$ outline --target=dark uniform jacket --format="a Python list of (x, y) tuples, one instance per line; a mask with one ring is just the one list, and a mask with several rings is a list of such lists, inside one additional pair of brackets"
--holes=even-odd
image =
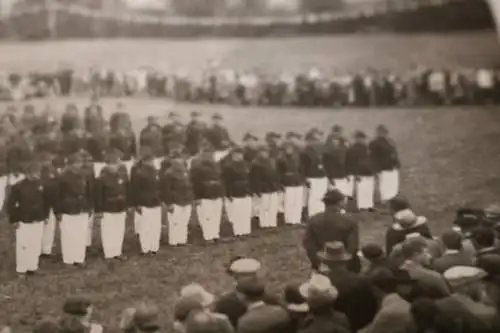
[(279, 181), (279, 175), (275, 163), (272, 159), (267, 159), (257, 158), (251, 163), (250, 174), (250, 182), (253, 193), (259, 195), (266, 193), (271, 193), (276, 192), (281, 189)]
[(390, 171), (399, 168), (400, 164), (398, 154), (394, 143), (391, 139), (384, 137), (379, 137), (373, 140), (372, 140), (369, 146), (373, 162), (374, 171), (377, 172), (386, 171)]
[(15, 174), (19, 174), (24, 172), (24, 162), (31, 157), (34, 151), (34, 143), (27, 139), (23, 138), (14, 138), (13, 142), (10, 143), (7, 148), (7, 164), (9, 172)]
[(54, 193), (54, 203), (53, 208), (56, 215), (64, 214), (73, 215), (77, 215), (83, 213), (88, 213), (92, 211), (94, 207), (94, 194), (92, 190), (92, 185), (89, 180), (88, 174), (83, 170), (76, 171), (72, 170), (66, 170), (55, 180)]
[(222, 175), (225, 187), (226, 196), (230, 198), (242, 198), (251, 195), (250, 181), (250, 172), (249, 167), (246, 161), (234, 161), (229, 159), (224, 162), (222, 168)]
[(287, 311), (283, 307), (275, 305), (269, 305), (264, 303), (252, 308), (247, 309), (247, 312), (239, 319), (237, 327), (238, 333), (260, 333), (283, 332), (290, 328), (291, 318)]
[(64, 113), (61, 119), (61, 130), (63, 134), (69, 133), (70, 132), (80, 127), (81, 120), (78, 114), (71, 113), (65, 112), (67, 113)]
[(191, 179), (194, 191), (195, 199), (212, 199), (224, 197), (224, 186), (221, 177), (221, 172), (219, 164), (211, 159), (200, 158), (192, 162), (191, 171)]
[(62, 147), (62, 154), (67, 157), (82, 150), (82, 149), (87, 150), (88, 136), (83, 132), (78, 132), (72, 131), (67, 133), (63, 136)]
[(161, 201), (167, 205), (177, 205), (184, 206), (191, 205), (194, 199), (194, 195), (192, 185), (188, 173), (180, 170), (166, 169), (162, 169), (160, 173), (160, 189)]
[[(238, 324), (238, 320), (247, 312), (247, 307), (246, 303), (237, 296), (237, 292), (231, 292), (224, 295), (217, 300), (214, 305), (214, 312), (226, 315), (233, 326), (236, 328)], [(279, 305), (279, 299), (273, 295), (267, 294), (264, 297), (264, 303), (271, 305)]]
[(102, 170), (100, 176), (96, 179), (95, 190), (95, 212), (114, 213), (122, 212), (128, 209), (130, 201), (130, 190), (127, 170), (123, 164), (118, 169), (114, 170), (106, 166)]
[(55, 131), (50, 131), (52, 132), (47, 132), (37, 136), (36, 147), (37, 152), (44, 152), (53, 154), (57, 154), (61, 153), (62, 141), (63, 137), (59, 133)]
[(281, 186), (286, 187), (291, 187), (300, 186), (304, 183), (302, 167), (300, 158), (298, 154), (291, 154), (281, 153), (277, 161), (277, 167), (279, 175), (280, 181)]
[(91, 155), (94, 162), (104, 162), (106, 152), (109, 148), (109, 136), (105, 131), (95, 132), (91, 133), (88, 139), (87, 146), (88, 151)]
[(326, 174), (324, 166), (324, 150), (322, 146), (317, 146), (308, 145), (304, 149), (301, 155), (301, 163), (303, 172), (305, 178), (321, 178), (326, 177)]
[(133, 132), (129, 131), (115, 131), (110, 134), (110, 139), (109, 144), (110, 148), (118, 149), (123, 155), (123, 160), (126, 161), (130, 160), (136, 156), (137, 152), (136, 138)]
[(104, 125), (103, 111), (101, 106), (99, 105), (95, 105), (97, 106), (90, 106), (85, 109), (84, 118), (84, 122), (86, 131), (93, 133), (94, 132), (100, 131), (103, 129)]
[(257, 150), (253, 148), (249, 147), (245, 147), (244, 150), (244, 158), (248, 163), (252, 163), (257, 154)]
[(346, 166), (346, 158), (348, 147), (346, 141), (341, 141), (337, 143), (331, 142), (326, 145), (325, 149), (324, 158), (324, 166), (327, 175), (329, 179), (341, 179), (347, 177)]
[(306, 318), (302, 327), (298, 331), (298, 333), (351, 333), (349, 322), (345, 314), (339, 312), (331, 311), (330, 313), (319, 315), (314, 316), (310, 315)]
[(230, 141), (230, 137), (227, 129), (224, 127), (220, 125), (214, 125), (207, 129), (206, 133), (206, 137), (208, 141), (212, 144), (215, 150), (222, 150), (225, 148), (223, 144), (224, 142), (228, 142)]
[(346, 159), (346, 170), (347, 174), (357, 176), (373, 176), (374, 172), (371, 154), (369, 149), (367, 145), (359, 143), (355, 143), (347, 150)]
[(332, 283), (338, 291), (338, 297), (334, 304), (334, 309), (345, 314), (348, 318), (351, 329), (355, 332), (368, 325), (373, 319), (377, 312), (379, 303), (377, 298), (373, 292), (370, 281), (341, 267), (337, 268), (330, 268), (330, 271), (326, 274), (330, 279)]
[(12, 186), (8, 199), (7, 206), (7, 211), (10, 223), (24, 222), (25, 223), (39, 222), (48, 219), (49, 214), (51, 207), (51, 196), (52, 194), (41, 179), (33, 180), (24, 179)]
[(347, 215), (337, 212), (327, 211), (315, 215), (308, 221), (303, 241), (303, 245), (313, 268), (317, 270), (319, 262), (316, 254), (323, 249), (326, 242), (339, 241), (343, 243), (347, 252), (355, 256), (359, 249), (359, 227), (358, 222)]
[(162, 130), (160, 126), (156, 125), (149, 125), (141, 131), (139, 141), (141, 147), (147, 147), (151, 149), (155, 157), (160, 157), (164, 155), (163, 143)]
[(185, 141), (185, 129), (183, 125), (178, 122), (170, 123), (165, 125), (162, 130), (163, 144), (165, 154), (168, 154), (173, 146), (178, 145), (184, 145)]
[(199, 151), (200, 145), (205, 137), (206, 129), (206, 124), (199, 122), (190, 122), (186, 129), (185, 144), (187, 152), (191, 155), (196, 155)]
[(457, 252), (449, 253), (444, 252), (444, 255), (434, 260), (432, 265), (434, 269), (438, 272), (442, 274), (448, 269), (457, 266), (474, 266), (474, 257), (465, 251), (462, 250)]
[(152, 165), (150, 165), (139, 162), (131, 169), (130, 186), (130, 195), (131, 205), (135, 207), (139, 207), (141, 206), (150, 208), (159, 206), (161, 204), (160, 195), (160, 180), (159, 171)]

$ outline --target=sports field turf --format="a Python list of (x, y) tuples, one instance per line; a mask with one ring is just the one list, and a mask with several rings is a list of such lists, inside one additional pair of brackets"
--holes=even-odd
[[(456, 208), (465, 204), (487, 204), (500, 201), (500, 110), (496, 107), (422, 109), (338, 110), (232, 108), (223, 106), (205, 106), (173, 105), (166, 101), (138, 98), (124, 100), (138, 131), (149, 114), (166, 115), (168, 110), (176, 108), (186, 120), (191, 110), (200, 110), (206, 118), (215, 111), (222, 113), (233, 136), (238, 140), (246, 130), (261, 135), (269, 130), (283, 131), (294, 130), (304, 132), (313, 126), (328, 130), (335, 123), (342, 124), (348, 132), (361, 128), (371, 134), (378, 123), (386, 123), (397, 143), (403, 164), (402, 177), (402, 191), (412, 202), (417, 213), (427, 216), (433, 229), (437, 232), (450, 225)], [(24, 281), (17, 280), (14, 273), (14, 232), (5, 222), (0, 227), (0, 324), (12, 324), (17, 331), (26, 331), (41, 315), (58, 314), (64, 295), (76, 292), (86, 293), (95, 299), (97, 320), (108, 326), (116, 327), (123, 308), (143, 299), (155, 300), (164, 312), (163, 323), (167, 324), (170, 318), (175, 294), (179, 287), (191, 281), (198, 281), (217, 294), (228, 289), (230, 281), (224, 273), (224, 265), (230, 257), (237, 255), (255, 256), (263, 262), (266, 277), (271, 288), (275, 290), (289, 281), (302, 281), (308, 274), (308, 264), (300, 245), (302, 230), (283, 227), (270, 232), (257, 232), (258, 236), (209, 246), (195, 245), (173, 249), (165, 245), (155, 258), (138, 257), (139, 249), (129, 229), (124, 252), (130, 257), (128, 261), (111, 265), (104, 262), (98, 249), (91, 251), (86, 269), (65, 269), (59, 260), (42, 262), (40, 276)], [(192, 53), (202, 41), (182, 42), (147, 42), (152, 48), (146, 49), (129, 41), (98, 42), (80, 49), (81, 55), (62, 46), (73, 43), (0, 45), (0, 69), (12, 61), (12, 68), (24, 64), (28, 67), (38, 68), (52, 57), (45, 50), (57, 59), (72, 59), (75, 64), (84, 65), (86, 55), (102, 56), (104, 49), (116, 50), (103, 60), (112, 64), (114, 55), (123, 63), (129, 60), (129, 67), (138, 63), (133, 54), (141, 54), (146, 60), (160, 57), (156, 50), (165, 49), (165, 59), (182, 60), (179, 49), (186, 53), (186, 63), (204, 55)], [(331, 38), (332, 47), (328, 55), (318, 39), (252, 41), (258, 51), (255, 57), (256, 64), (263, 60), (268, 47), (267, 62), (276, 65), (297, 63), (296, 69), (305, 63), (332, 61), (331, 66), (354, 66), (355, 53), (348, 60), (346, 46), (361, 45), (366, 41), (366, 37), (340, 37), (341, 42), (336, 38)], [(449, 61), (465, 65), (481, 65), (494, 63), (500, 53), (494, 36), (478, 35), (468, 45), (465, 37), (449, 36), (442, 40), (455, 40), (455, 45), (462, 45), (455, 53), (433, 41), (436, 58), (444, 65)], [(379, 241), (389, 220), (385, 215), (365, 214), (358, 217), (363, 221), (362, 234), (363, 241)], [(242, 42), (230, 41), (226, 44), (218, 40), (217, 45), (226, 45), (226, 51), (208, 50), (207, 54), (231, 53), (235, 58), (227, 62), (244, 63), (251, 68), (254, 57), (242, 48)], [(106, 99), (102, 101), (106, 112), (112, 112), (116, 101)], [(33, 54), (14, 57), (12, 51), (30, 48)], [(300, 54), (284, 55), (283, 45), (293, 45), (290, 52), (304, 52)], [(61, 108), (67, 100), (53, 100), (53, 104)], [(379, 47), (374, 57), (382, 57), (383, 48)], [(431, 57), (421, 46), (420, 52), (425, 57)], [(386, 36), (381, 38), (391, 45), (396, 45)], [(82, 107), (87, 101), (82, 98), (76, 100)], [(406, 36), (397, 36), (393, 39), (400, 42)], [(424, 37), (407, 37), (419, 40), (423, 43)], [(95, 243), (100, 243), (96, 228)], [(364, 60), (359, 62), (362, 67), (369, 64)], [(370, 54), (363, 54), (362, 59), (368, 59)], [(333, 60), (343, 58), (339, 65)], [(410, 63), (409, 59), (402, 58), (403, 63)], [(42, 107), (47, 101), (37, 101)], [(370, 63), (375, 67), (378, 62), (374, 60)], [(173, 51), (168, 53), (169, 44)], [(322, 37), (323, 42), (330, 40)]]

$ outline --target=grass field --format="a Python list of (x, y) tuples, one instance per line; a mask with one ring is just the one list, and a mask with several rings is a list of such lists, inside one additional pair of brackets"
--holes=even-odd
[[(150, 114), (165, 116), (170, 109), (176, 108), (186, 120), (191, 110), (200, 110), (207, 119), (215, 111), (222, 113), (233, 136), (238, 140), (246, 130), (261, 135), (269, 130), (283, 131), (294, 130), (304, 132), (314, 125), (328, 131), (333, 124), (342, 124), (348, 132), (361, 128), (371, 134), (378, 123), (386, 123), (397, 143), (403, 164), (402, 175), (402, 191), (410, 199), (418, 213), (427, 216), (433, 229), (438, 232), (450, 225), (456, 208), (464, 204), (485, 205), (500, 200), (500, 113), (498, 108), (472, 108), (349, 110), (271, 109), (234, 108), (221, 106), (203, 106), (173, 105), (166, 101), (142, 99), (125, 100), (137, 131), (143, 126), (146, 116)], [(98, 249), (90, 253), (87, 268), (83, 270), (66, 269), (59, 261), (43, 261), (41, 275), (25, 281), (17, 280), (14, 273), (14, 232), (5, 222), (0, 229), (0, 324), (10, 324), (18, 331), (26, 330), (41, 316), (58, 313), (64, 295), (76, 292), (85, 292), (95, 299), (98, 320), (107, 326), (116, 327), (123, 308), (145, 298), (157, 302), (165, 314), (163, 322), (167, 325), (171, 315), (175, 293), (181, 285), (194, 281), (200, 282), (216, 294), (227, 290), (230, 281), (224, 273), (224, 264), (234, 255), (255, 256), (263, 262), (266, 277), (273, 291), (291, 281), (301, 281), (309, 274), (307, 261), (300, 245), (302, 229), (282, 228), (243, 240), (207, 246), (197, 245), (174, 249), (164, 246), (156, 258), (138, 257), (139, 250), (132, 233), (128, 232), (125, 247), (129, 260), (115, 265), (104, 262)], [(86, 61), (94, 62), (106, 53), (105, 63), (127, 63), (131, 66), (160, 57), (157, 50), (162, 49), (177, 60), (195, 63), (204, 54), (188, 53), (206, 42), (166, 42), (165, 46), (142, 41), (134, 48), (132, 43), (123, 41), (108, 43), (97, 41), (79, 49), (65, 47), (73, 43), (0, 45), (0, 68), (12, 63), (10, 69), (20, 66), (38, 68), (46, 64), (52, 57), (58, 60), (71, 59), (82, 66), (87, 65)], [(347, 59), (347, 51), (342, 45), (361, 45), (363, 41), (341, 37), (330, 41), (338, 47), (324, 46), (325, 38), (307, 40), (310, 44), (291, 39), (280, 41), (250, 41), (249, 45), (234, 41), (228, 42), (226, 50), (208, 50), (205, 56), (223, 52), (241, 55), (229, 61), (240, 62), (249, 66), (256, 65), (264, 58), (266, 46), (268, 63), (277, 67), (297, 62), (297, 67), (316, 60), (332, 66), (340, 66), (334, 61), (345, 57), (341, 65), (354, 66), (357, 60), (359, 65), (366, 66), (369, 58), (383, 60), (383, 47), (359, 58)], [(432, 45), (442, 64), (453, 62), (464, 65), (493, 63), (500, 53), (494, 36), (482, 35), (471, 39), (475, 47), (463, 44), (469, 39), (450, 36), (460, 48), (454, 53), (436, 41), (425, 42), (425, 37), (406, 37), (425, 45)], [(390, 221), (382, 215), (360, 215), (363, 242), (380, 241), (386, 226)], [(116, 100), (106, 99), (102, 102), (107, 113), (113, 111)], [(391, 45), (402, 42), (405, 36), (398, 36), (392, 41), (386, 36), (381, 38)], [(290, 45), (302, 54), (285, 54), (281, 48)], [(255, 50), (251, 45), (258, 45), (260, 58), (241, 50)], [(59, 110), (69, 100), (53, 100), (53, 105)], [(419, 49), (424, 58), (431, 57), (426, 49)], [(87, 101), (82, 98), (76, 100), (82, 107)], [(132, 59), (137, 54), (144, 56), (142, 60)], [(398, 56), (386, 54), (394, 62)], [(186, 60), (179, 57), (185, 51)], [(411, 59), (401, 58), (403, 64)], [(167, 52), (169, 43), (173, 53)], [(47, 101), (38, 101), (42, 107)], [(142, 48), (147, 44), (151, 49)]]

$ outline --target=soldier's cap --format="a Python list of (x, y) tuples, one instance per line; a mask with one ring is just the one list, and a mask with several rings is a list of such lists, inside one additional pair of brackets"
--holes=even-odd
[(231, 274), (254, 274), (258, 272), (261, 268), (261, 264), (258, 260), (251, 258), (240, 258), (240, 259), (233, 261), (228, 270)]
[(88, 308), (92, 305), (91, 301), (87, 298), (83, 296), (72, 296), (67, 299), (66, 300), (63, 305), (63, 312), (67, 314), (78, 316), (83, 316), (87, 314)]
[(247, 132), (243, 137), (243, 141), (248, 141), (255, 140), (255, 141), (259, 139), (253, 134), (249, 132)]
[(345, 195), (337, 189), (333, 189), (328, 191), (327, 191), (322, 200), (323, 201), (325, 205), (335, 205), (345, 200)]
[(358, 130), (354, 132), (354, 137), (357, 139), (366, 139), (367, 137), (367, 136), (363, 131), (359, 130)]
[(172, 119), (178, 116), (178, 113), (177, 113), (173, 111), (171, 111), (170, 113), (169, 111), (168, 118), (171, 119)]
[(443, 275), (451, 287), (457, 287), (479, 281), (486, 277), (487, 273), (482, 269), (477, 267), (467, 266), (455, 266), (445, 271)]
[(156, 331), (160, 328), (159, 319), (159, 311), (157, 307), (153, 305), (147, 304), (142, 304), (136, 308), (133, 319), (134, 326), (145, 332), (152, 332)]
[(336, 126), (335, 124), (332, 128), (332, 132), (334, 133), (338, 133), (342, 132), (343, 128), (342, 126), (336, 124)]
[(213, 120), (222, 120), (223, 118), (221, 114), (217, 113), (215, 113), (212, 117)]
[(313, 128), (307, 132), (305, 136), (305, 140), (309, 141), (314, 140), (315, 140), (320, 132), (317, 128)]
[(288, 131), (290, 132), (287, 132), (285, 137), (287, 138), (285, 139), (291, 139), (295, 138), (299, 139), (303, 136), (302, 135), (298, 133), (293, 131)]
[(271, 131), (266, 133), (266, 139), (277, 139), (281, 138), (281, 134), (274, 131)]
[(361, 250), (363, 257), (369, 260), (375, 260), (384, 257), (384, 251), (380, 245), (375, 243), (371, 243), (364, 245)]
[(388, 134), (388, 130), (386, 126), (381, 124), (377, 126), (376, 131), (378, 133), (384, 134)]

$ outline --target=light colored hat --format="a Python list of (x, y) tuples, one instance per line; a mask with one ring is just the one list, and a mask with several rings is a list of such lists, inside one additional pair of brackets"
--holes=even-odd
[(417, 224), (422, 223), (426, 221), (426, 218), (422, 216), (418, 216), (410, 209), (405, 209), (395, 213), (394, 218), (401, 226), (403, 228), (409, 228)]
[(476, 267), (470, 266), (455, 266), (445, 271), (443, 275), (444, 277), (452, 287), (456, 287), (464, 285), (469, 283), (478, 281), (482, 279), (487, 276), (487, 272), (482, 269)]
[(259, 271), (261, 267), (261, 263), (257, 260), (252, 258), (243, 258), (233, 262), (229, 268), (229, 271), (234, 274), (250, 274), (255, 273)]
[(207, 307), (213, 303), (215, 299), (214, 295), (205, 290), (201, 284), (193, 283), (183, 287), (180, 292), (181, 298), (192, 298), (198, 300), (203, 307)]
[(313, 273), (310, 279), (299, 287), (299, 291), (302, 296), (307, 300), (318, 296), (328, 298), (334, 300), (338, 297), (338, 291), (332, 284), (329, 278), (321, 274)]

